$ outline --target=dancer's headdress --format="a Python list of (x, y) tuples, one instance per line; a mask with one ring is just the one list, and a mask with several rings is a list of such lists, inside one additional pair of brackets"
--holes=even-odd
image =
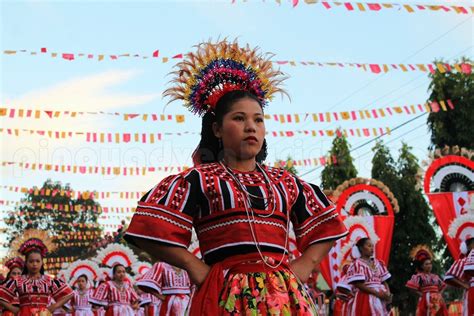
[(107, 247), (100, 250), (95, 258), (91, 259), (104, 266), (111, 268), (118, 264), (120, 264), (127, 268), (130, 267), (138, 261), (137, 257), (130, 248), (120, 244), (109, 244)]
[(132, 265), (132, 270), (136, 276), (140, 276), (143, 275), (149, 271), (152, 267), (152, 266), (150, 263), (141, 261), (139, 261)]
[(351, 216), (344, 219), (344, 224), (349, 232), (344, 241), (341, 249), (341, 253), (344, 257), (341, 260), (345, 260), (351, 256), (353, 258), (360, 258), (361, 256), (360, 252), (356, 245), (358, 241), (364, 238), (368, 238), (375, 244), (378, 242), (379, 238), (376, 233), (372, 226), (367, 221), (364, 216)]
[(20, 254), (26, 256), (32, 251), (39, 251), (42, 257), (44, 257), (50, 252), (54, 251), (57, 247), (46, 231), (35, 229), (29, 229), (24, 231), (22, 235), (16, 238), (12, 241), (10, 250), (12, 255)]
[(430, 248), (426, 245), (417, 245), (411, 250), (410, 254), (410, 258), (414, 261), (418, 261), (420, 262), (429, 259), (430, 261), (433, 257), (433, 254)]
[(24, 267), (25, 263), (23, 259), (19, 257), (14, 257), (7, 259), (4, 264), (9, 270), (10, 271), (15, 268), (19, 268), (22, 270)]
[(66, 270), (65, 269), (64, 275), (67, 281), (68, 281), (72, 284), (74, 284), (80, 276), (85, 275), (91, 284), (99, 278), (100, 269), (97, 263), (90, 260), (79, 260), (70, 264)]
[(163, 95), (169, 97), (171, 102), (175, 100), (183, 100), (186, 107), (193, 112), (201, 116), (209, 111), (213, 111), (219, 99), (229, 92), (239, 90), (250, 92), (258, 98), (263, 107), (277, 93), (287, 94), (280, 86), (286, 78), (279, 70), (273, 68), (273, 64), (270, 60), (271, 54), (263, 54), (259, 52), (258, 48), (252, 49), (248, 46), (240, 47), (236, 41), (232, 42), (223, 40), (216, 43), (205, 42), (196, 46), (196, 52), (191, 52), (184, 56), (184, 60), (176, 65), (177, 69), (171, 73), (174, 77), (171, 82), (175, 85), (164, 91)]
[(466, 241), (470, 239), (474, 238), (474, 215), (470, 214), (465, 214), (459, 216), (453, 220), (449, 227), (448, 234), (451, 238), (456, 239), (460, 241), (460, 250), (462, 254), (466, 255), (468, 251)]

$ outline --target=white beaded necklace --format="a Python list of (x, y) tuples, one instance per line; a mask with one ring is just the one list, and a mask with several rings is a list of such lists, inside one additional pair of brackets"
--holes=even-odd
[[(224, 165), (221, 160), (220, 164), (233, 180), (239, 188), (241, 192), (244, 197), (244, 205), (252, 236), (254, 244), (255, 245), (262, 260), (265, 265), (273, 269), (278, 268), (284, 261), (287, 250), (289, 238), (289, 233), (290, 225), (289, 214), (287, 214), (286, 223), (285, 249), (281, 259), (276, 265), (273, 265), (267, 261), (261, 249), (253, 226), (256, 221), (254, 212), (251, 201), (249, 196), (250, 194), (245, 188), (241, 182), (239, 181), (228, 167)], [(256, 169), (259, 169), (263, 176), (269, 187), (269, 191), (272, 190), (272, 196), (275, 197), (275, 193), (270, 179), (265, 170), (259, 165), (261, 164), (256, 163)], [(265, 218), (269, 217), (273, 215), (276, 209), (276, 204), (273, 200), (273, 208), (271, 214), (265, 216), (256, 214), (259, 216)]]

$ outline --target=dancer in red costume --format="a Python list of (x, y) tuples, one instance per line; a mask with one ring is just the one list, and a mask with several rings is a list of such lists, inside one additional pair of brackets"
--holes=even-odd
[(432, 260), (433, 256), (431, 251), (427, 246), (421, 245), (414, 248), (411, 252), (410, 256), (414, 261), (417, 271), (407, 283), (406, 286), (420, 296), (417, 306), (416, 313), (417, 316), (448, 316), (448, 311), (441, 294), (446, 285), (438, 275), (431, 273), (432, 267)]
[[(14, 257), (7, 260), (6, 259), (5, 265), (8, 269), (9, 271), (7, 275), (5, 280), (1, 283), (3, 284), (10, 280), (14, 279), (17, 277), (21, 276), (22, 272), (24, 268), (24, 260), (19, 257)], [(14, 316), (14, 313), (11, 311), (6, 309), (4, 310), (0, 309), (1, 313), (0, 314), (4, 316)], [(19, 305), (19, 300), (17, 296), (15, 300), (12, 304), (13, 306), (18, 307)]]
[(372, 242), (369, 238), (360, 238), (353, 248), (354, 252), (353, 257), (355, 258), (348, 269), (347, 276), (348, 283), (353, 285), (355, 289), (355, 293), (354, 297), (350, 303), (350, 315), (365, 316), (382, 316), (389, 315), (387, 308), (387, 304), (391, 303), (392, 297), (387, 283), (386, 282), (391, 276), (383, 262), (373, 257), (374, 253), (374, 246)]
[(472, 270), (472, 253), (474, 249), (474, 230), (473, 226), (474, 220), (474, 215), (466, 214), (458, 217), (451, 223), (448, 232), (451, 238), (458, 238), (460, 241), (461, 258), (457, 259), (446, 273), (444, 280), (447, 284), (464, 290), (463, 301), (463, 316), (470, 316), (474, 315), (474, 276)]
[[(257, 313), (270, 315), (279, 314), (308, 315), (315, 312), (314, 305), (303, 285), (313, 269), (329, 251), (335, 240), (347, 234), (335, 208), (317, 186), (303, 181), (283, 169), (269, 167), (262, 164), (266, 156), (265, 127), (263, 109), (277, 92), (283, 92), (279, 84), (285, 79), (268, 58), (255, 50), (225, 40), (218, 43), (201, 43), (196, 52), (187, 54), (174, 73), (176, 86), (164, 91), (172, 100), (182, 100), (190, 110), (202, 116), (201, 142), (193, 155), (195, 166), (179, 174), (167, 177), (142, 198), (125, 235), (126, 239), (163, 261), (186, 270), (192, 281), (199, 289), (193, 297), (189, 315), (225, 315)], [(288, 253), (290, 221), (295, 229), (297, 244), (303, 255), (289, 263)], [(196, 231), (204, 261), (199, 260), (188, 251), (193, 225)]]
[[(46, 315), (61, 307), (71, 299), (73, 293), (72, 289), (64, 282), (58, 279), (54, 279), (44, 274), (43, 260), (48, 251), (47, 245), (52, 245), (48, 248), (51, 249), (53, 245), (51, 240), (44, 231), (31, 230), (24, 231), (23, 235), (12, 243), (12, 249), (18, 249), (18, 252), (25, 256), (25, 267), (22, 275), (14, 279), (8, 281), (0, 287), (0, 303), (9, 310), (19, 316), (39, 316)], [(19, 302), (19, 308), (12, 305), (18, 296)], [(49, 303), (54, 300), (54, 304)]]
[(189, 278), (186, 271), (172, 266), (166, 263), (158, 262), (146, 274), (137, 281), (137, 286), (138, 286), (145, 291), (154, 294), (158, 298), (162, 298), (159, 315), (162, 316), (179, 316), (184, 315), (190, 301), (191, 286)]
[(113, 273), (113, 279), (103, 283), (98, 287), (90, 298), (90, 302), (97, 305), (106, 307), (106, 316), (135, 316), (135, 310), (138, 309), (139, 298), (132, 285), (126, 279), (126, 271), (124, 266), (120, 264), (116, 264), (113, 268), (112, 275)]

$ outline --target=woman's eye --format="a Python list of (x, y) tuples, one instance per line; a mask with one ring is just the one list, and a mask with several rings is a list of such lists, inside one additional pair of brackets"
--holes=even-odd
[(263, 120), (262, 118), (258, 118), (257, 117), (256, 122), (260, 123), (264, 121)]
[(242, 121), (245, 119), (241, 116), (236, 116), (238, 117), (234, 117), (234, 120)]

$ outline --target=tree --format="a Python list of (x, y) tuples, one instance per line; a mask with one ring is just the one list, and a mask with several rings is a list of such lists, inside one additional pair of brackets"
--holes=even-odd
[(333, 190), (345, 181), (357, 177), (357, 171), (353, 164), (353, 160), (350, 154), (350, 147), (345, 136), (343, 135), (337, 135), (333, 141), (331, 149), (329, 153), (333, 163), (326, 165), (322, 172), (322, 181), (321, 185), (324, 190)]
[[(400, 211), (396, 216), (393, 239), (393, 244), (397, 246), (392, 248), (391, 259), (389, 269), (392, 274), (396, 276), (391, 283), (394, 293), (396, 305), (400, 306), (401, 311), (410, 312), (416, 310), (417, 298), (407, 291), (405, 283), (415, 271), (415, 267), (410, 265), (409, 251), (418, 244), (425, 244), (436, 250), (438, 238), (434, 230), (435, 222), (432, 212), (424, 197), (419, 184), (420, 178), (418, 174), (420, 167), (417, 159), (411, 152), (411, 148), (403, 142), (397, 164), (399, 176), (399, 194), (397, 197), (400, 207)], [(439, 272), (440, 263), (433, 259), (434, 268), (434, 272)]]
[(289, 156), (288, 156), (286, 160), (277, 160), (275, 164), (276, 167), (282, 168), (286, 170), (294, 175), (295, 175), (299, 174), (294, 165), (293, 159)]
[(101, 213), (100, 205), (95, 201), (89, 197), (90, 193), (84, 193), (76, 199), (69, 194), (72, 190), (68, 184), (62, 186), (60, 182), (52, 182), (49, 178), (40, 188), (34, 187), (26, 193), (19, 206), (4, 219), (7, 226), (6, 232), (9, 237), (9, 244), (16, 237), (20, 235), (24, 230), (32, 228), (35, 229), (46, 230), (55, 241), (59, 249), (47, 256), (47, 261), (55, 263), (49, 266), (48, 272), (55, 272), (60, 266), (60, 258), (69, 257), (78, 257), (84, 254), (88, 251), (89, 247), (97, 238), (101, 236), (102, 231), (97, 221)]
[[(474, 137), (472, 137), (472, 126), (474, 126), (474, 73), (447, 72), (441, 73), (439, 70), (430, 75), (431, 81), (429, 88), (431, 92), (429, 101), (451, 100), (454, 106), (453, 110), (435, 112), (428, 115), (428, 125), (431, 132), (431, 148), (436, 147), (452, 146), (456, 145), (470, 149), (474, 149)], [(472, 64), (472, 61), (466, 58), (462, 58), (458, 63)], [(439, 62), (444, 63), (441, 61), (434, 61)]]

